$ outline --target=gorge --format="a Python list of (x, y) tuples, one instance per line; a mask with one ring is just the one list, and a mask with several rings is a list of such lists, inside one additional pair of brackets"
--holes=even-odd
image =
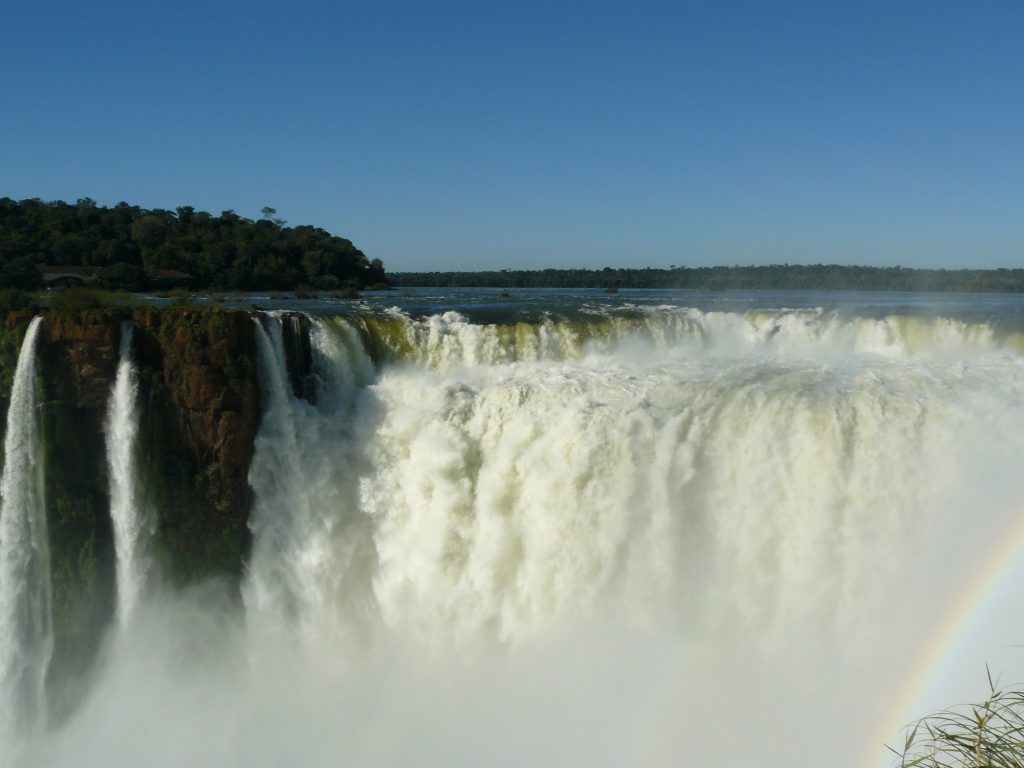
[[(903, 721), (878, 724), (879, 711), (954, 593), (1017, 518), (1016, 457), (1024, 447), (1024, 334), (1009, 321), (769, 307), (727, 312), (683, 306), (586, 306), (561, 313), (503, 309), (492, 317), (365, 306), (276, 311), (141, 307), (62, 313), (8, 312), (0, 341), (0, 384), (6, 421), (0, 515), (0, 764), (274, 765), (286, 755), (306, 765), (329, 765), (342, 751), (356, 764), (511, 764), (529, 759), (603, 765), (784, 763), (821, 737), (867, 752), (880, 726), (894, 739)], [(744, 745), (728, 742), (729, 718), (715, 713), (752, 684), (751, 707), (767, 708)], [(405, 723), (401, 741), (386, 735), (395, 720)]]

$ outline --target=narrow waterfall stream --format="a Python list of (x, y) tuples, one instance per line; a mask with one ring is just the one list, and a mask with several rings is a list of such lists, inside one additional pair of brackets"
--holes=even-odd
[(110, 500), (110, 513), (113, 524), (116, 557), (117, 611), (119, 622), (126, 625), (144, 594), (151, 566), (148, 550), (148, 537), (150, 533), (150, 517), (142, 507), (136, 458), (139, 427), (137, 372), (132, 357), (133, 324), (128, 320), (122, 323), (119, 359), (116, 376), (109, 398), (105, 428)]
[(30, 733), (44, 726), (46, 721), (45, 682), (53, 646), (51, 604), (49, 542), (46, 517), (44, 472), (36, 394), (36, 354), (41, 318), (36, 316), (29, 326), (21, 346), (14, 378), (4, 443), (5, 460), (0, 487), (0, 740), (13, 741), (16, 734)]

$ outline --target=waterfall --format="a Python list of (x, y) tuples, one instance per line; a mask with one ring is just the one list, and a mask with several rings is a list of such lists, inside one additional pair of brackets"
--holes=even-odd
[[(943, 320), (844, 318), (817, 311), (768, 311), (739, 314), (660, 309), (584, 322), (546, 319), (509, 326), (474, 324), (453, 312), (417, 320), (392, 311), (380, 316), (311, 320), (315, 373), (349, 378), (347, 407), (327, 396), (313, 405), (291, 392), (280, 317), (257, 327), (265, 411), (250, 475), (255, 499), (248, 607), (278, 605), (278, 615), (351, 621), (342, 608), (353, 590), (394, 633), (430, 643), (471, 642), (483, 636), (518, 644), (562, 621), (602, 615), (686, 636), (746, 632), (762, 647), (783, 645), (794, 626), (810, 626), (817, 635), (846, 639), (870, 633), (893, 584), (913, 580), (899, 551), (914, 547), (913, 530), (936, 525), (981, 446), (995, 434), (1016, 445), (1023, 398), (1016, 374), (1018, 357), (996, 342), (992, 330)], [(372, 561), (344, 577), (340, 567), (354, 551), (371, 553)], [(390, 350), (377, 376), (365, 373), (370, 350)]]
[[(276, 332), (272, 336), (258, 319), (254, 319), (259, 361), (259, 373), (264, 409), (248, 480), (256, 491), (256, 500), (250, 525), (254, 536), (254, 551), (247, 584), (246, 603), (253, 610), (292, 612), (295, 598), (289, 566), (294, 550), (291, 541), (291, 519), (307, 517), (308, 500), (305, 494), (298, 445), (298, 438), (293, 411), (280, 329), (271, 325)], [(277, 499), (283, 500), (279, 509), (273, 502)], [(270, 553), (280, 553), (278, 558)]]
[(355, 573), (365, 572), (367, 535), (355, 533), (367, 521), (356, 512), (355, 448), (349, 439), (349, 421), (354, 417), (356, 392), (372, 377), (372, 366), (353, 328), (317, 319), (311, 321), (311, 343), (316, 394), (315, 404), (293, 394), (289, 378), (281, 323), (294, 321), (291, 317), (269, 316), (266, 325), (255, 320), (264, 410), (248, 480), (256, 493), (250, 521), (254, 539), (253, 552), (244, 589), (245, 602), (253, 617), (265, 617), (278, 624), (283, 620), (306, 627), (344, 623), (347, 613), (342, 606), (363, 602)]
[(46, 718), (45, 681), (53, 646), (49, 549), (46, 516), (42, 450), (36, 400), (36, 350), (41, 318), (36, 316), (29, 325), (18, 358), (7, 419), (4, 453), (5, 460), (0, 487), (0, 743), (6, 743), (43, 725)]
[[(851, 768), (891, 695), (952, 604), (1017, 526), (1019, 458), (1024, 452), (1024, 342), (1010, 327), (934, 317), (855, 317), (817, 310), (702, 311), (676, 306), (511, 317), (485, 324), (453, 312), (422, 317), (375, 309), (333, 318), (259, 312), (253, 326), (262, 412), (248, 474), (252, 544), (236, 607), (234, 584), (206, 583), (180, 591), (132, 591), (145, 582), (146, 536), (131, 459), (139, 435), (130, 327), (124, 328), (118, 377), (110, 394), (107, 435), (121, 621), (143, 600), (147, 606), (109, 648), (85, 702), (59, 731), (40, 736), (21, 768), (122, 763), (184, 765), (330, 764), (341, 753), (357, 765), (793, 765), (815, 752)], [(10, 525), (42, 524), (41, 490), (29, 482), (39, 445), (30, 419), (33, 324), (19, 360), (3, 476), (4, 618), (0, 633), (40, 613), (31, 580), (11, 578)], [(2, 635), (5, 678), (42, 681), (49, 641), (46, 626), (32, 637)], [(737, 702), (755, 717), (736, 722)]]
[(741, 313), (668, 306), (592, 308), (571, 318), (547, 315), (527, 321), (476, 324), (454, 310), (417, 319), (393, 309), (340, 319), (360, 332), (368, 353), (383, 362), (411, 362), (437, 370), (551, 360), (578, 361), (595, 354), (610, 356), (645, 348), (676, 353), (725, 356), (771, 355), (788, 357), (799, 356), (867, 354), (893, 359), (971, 356), (996, 351), (1017, 355), (1024, 354), (1024, 334), (1015, 330), (1000, 330), (986, 322), (967, 322), (953, 318), (904, 316), (852, 317), (819, 309), (753, 310)]
[(109, 397), (105, 427), (111, 517), (113, 525), (116, 556), (117, 614), (122, 627), (127, 623), (144, 593), (151, 565), (147, 550), (150, 520), (142, 506), (136, 457), (139, 417), (137, 404), (138, 390), (137, 372), (132, 357), (133, 323), (125, 320), (121, 327), (120, 357), (115, 380)]

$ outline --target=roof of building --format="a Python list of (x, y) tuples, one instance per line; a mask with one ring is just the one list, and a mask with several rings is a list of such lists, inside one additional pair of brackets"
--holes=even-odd
[(187, 279), (192, 278), (190, 274), (178, 270), (158, 268), (151, 268), (145, 270), (147, 276), (150, 277), (170, 279)]
[(102, 273), (103, 267), (91, 266), (69, 265), (54, 265), (40, 264), (37, 269), (44, 274), (64, 274), (87, 275), (98, 275)]

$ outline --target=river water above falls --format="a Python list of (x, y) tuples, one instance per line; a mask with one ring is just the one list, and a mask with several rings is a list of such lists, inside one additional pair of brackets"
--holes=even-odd
[[(247, 298), (271, 311), (251, 312), (262, 414), (249, 468), (251, 545), (238, 592), (216, 581), (175, 588), (161, 585), (144, 494), (125, 473), (148, 435), (139, 421), (130, 326), (124, 332), (106, 427), (121, 608), (74, 711), (47, 724), (34, 682), (47, 658), (44, 584), (10, 575), (49, 568), (39, 537), (36, 462), (8, 457), (3, 476), (3, 533), (0, 594), (18, 632), (0, 630), (0, 656), (19, 689), (3, 691), (4, 710), (33, 705), (0, 750), (13, 765), (312, 765), (873, 766), (886, 764), (882, 740), (897, 743), (900, 726), (929, 707), (984, 696), (984, 662), (1021, 669), (1008, 645), (1024, 640), (1014, 557), (1005, 553), (1021, 512), (1019, 459), (1024, 453), (1024, 313), (1017, 297), (772, 294), (712, 295), (422, 291), (354, 303)], [(30, 331), (11, 399), (6, 450), (34, 450)], [(1005, 568), (979, 593), (977, 576), (999, 557)], [(968, 593), (990, 602), (949, 621)], [(921, 664), (965, 665), (964, 677)]]

